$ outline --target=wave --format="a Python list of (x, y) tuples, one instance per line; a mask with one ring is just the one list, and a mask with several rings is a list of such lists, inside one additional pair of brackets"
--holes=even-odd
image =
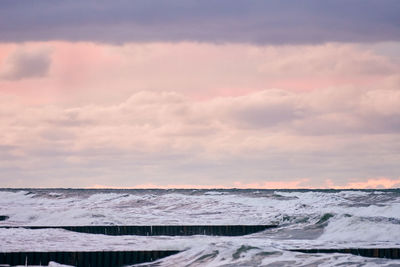
[(69, 232), (61, 229), (0, 229), (0, 251), (21, 251), (33, 247), (37, 250), (49, 251), (62, 248), (69, 250), (90, 250), (159, 249), (182, 250), (183, 252), (159, 261), (157, 266), (285, 266), (324, 265), (328, 266), (354, 262), (354, 266), (383, 266), (400, 262), (381, 259), (371, 259), (353, 255), (335, 254), (305, 254), (289, 250), (299, 248), (339, 248), (362, 247), (400, 247), (400, 190), (319, 190), (129, 190), (48, 190), (30, 189), (28, 190), (0, 190), (0, 215), (7, 219), (0, 221), (0, 226), (115, 225), (150, 225), (213, 224), (280, 224), (277, 228), (242, 237), (216, 237), (208, 236), (170, 237), (108, 236)]

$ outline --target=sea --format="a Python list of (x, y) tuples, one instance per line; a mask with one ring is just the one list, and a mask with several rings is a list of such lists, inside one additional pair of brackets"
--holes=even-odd
[(243, 236), (136, 236), (132, 235), (114, 236), (73, 232), (56, 228), (46, 229), (0, 228), (0, 252), (35, 251), (90, 251), (155, 250), (179, 250), (183, 252), (141, 266), (389, 266), (400, 266), (400, 260), (364, 257), (350, 254), (334, 253), (304, 253), (291, 251), (297, 249), (348, 248), (400, 248), (400, 189), (380, 190), (292, 190), (214, 189), (205, 190), (187, 189), (0, 189), (0, 216), (4, 216), (0, 222), (0, 226), (77, 226), (100, 225), (236, 225), (275, 224), (279, 227)]

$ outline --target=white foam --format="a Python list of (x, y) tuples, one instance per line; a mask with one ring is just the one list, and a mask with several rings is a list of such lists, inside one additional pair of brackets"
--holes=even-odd
[[(189, 193), (150, 192), (126, 193), (74, 193), (57, 191), (45, 193), (32, 190), (33, 194), (27, 191), (12, 192), (0, 191), (0, 215), (6, 215), (10, 218), (0, 222), (0, 225), (18, 226), (25, 225), (105, 225), (220, 224), (265, 224), (280, 223), (280, 228), (242, 237), (215, 237), (205, 236), (177, 237), (111, 236), (76, 233), (58, 229), (0, 229), (0, 252), (28, 250), (44, 251), (144, 250), (186, 250), (184, 252), (162, 261), (163, 266), (172, 266), (188, 262), (202, 266), (202, 258), (205, 266), (244, 265), (254, 262), (292, 266), (301, 265), (302, 262), (312, 265), (318, 263), (322, 258), (321, 264), (326, 266), (353, 261), (360, 265), (375, 266), (388, 264), (380, 259), (367, 259), (350, 255), (308, 255), (286, 251), (295, 248), (393, 247), (400, 247), (400, 195), (383, 192), (350, 191), (328, 192), (287, 192), (279, 191), (266, 193), (260, 190), (247, 193), (208, 191), (188, 191)], [(253, 246), (258, 248), (246, 250), (240, 257), (232, 256), (243, 246)], [(218, 255), (207, 256), (218, 250)]]
[(328, 241), (344, 241), (348, 242), (357, 241), (367, 241), (371, 242), (382, 241), (391, 241), (396, 245), (400, 246), (400, 224), (388, 222), (389, 221), (381, 222), (372, 222), (374, 221), (360, 219), (359, 217), (341, 217), (332, 221), (325, 227), (324, 232), (318, 239)]

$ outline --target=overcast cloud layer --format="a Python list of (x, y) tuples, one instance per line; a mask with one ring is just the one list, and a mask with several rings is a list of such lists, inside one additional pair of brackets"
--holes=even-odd
[(0, 2), (0, 187), (153, 187), (352, 188), (400, 188), (400, 0), (308, 0), (304, 1), (174, 0), (58, 1), (50, 0), (28, 1), (4, 0)]
[(50, 0), (28, 1), (3, 0), (0, 4), (0, 41), (9, 42), (54, 40), (85, 41), (98, 41), (112, 43), (136, 41), (142, 42), (155, 41), (239, 42), (263, 44), (341, 42), (361, 42), (394, 41), (400, 40), (400, 2), (396, 0), (311, 0), (299, 1), (277, 0), (268, 1), (260, 0), (243, 1), (239, 0), (179, 0), (159, 1), (137, 0), (95, 1), (54, 1)]
[[(177, 93), (169, 92), (160, 93), (138, 92), (123, 102), (116, 105), (92, 105), (75, 108), (43, 107), (28, 108), (3, 101), (0, 110), (2, 135), (1, 156), (3, 186), (65, 186), (69, 187), (102, 185), (116, 187), (153, 186), (202, 186), (233, 187), (237, 185), (259, 187), (276, 183), (286, 187), (290, 185), (308, 187), (344, 186), (363, 178), (389, 178), (396, 182), (389, 183), (381, 182), (378, 186), (400, 186), (399, 174), (400, 148), (400, 91), (380, 90), (367, 91), (351, 88), (333, 88), (316, 92), (300, 94), (274, 89), (266, 90), (244, 96), (218, 98), (204, 102), (194, 102)], [(332, 107), (332, 99), (339, 104)], [(6, 114), (19, 114), (12, 117)]]
[(380, 45), (340, 44), (273, 46), (234, 44), (220, 45), (200, 43), (131, 43), (117, 46), (101, 44), (60, 42), (0, 44), (0, 72), (18, 74), (18, 79), (0, 78), (0, 152), (1, 186), (12, 187), (231, 187), (399, 187), (400, 166), (400, 57), (387, 48), (400, 44)]

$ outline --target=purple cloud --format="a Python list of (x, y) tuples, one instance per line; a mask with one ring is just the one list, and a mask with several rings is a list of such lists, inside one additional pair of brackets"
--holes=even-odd
[(33, 2), (7, 0), (0, 2), (0, 41), (7, 42), (37, 40), (46, 40), (95, 41), (115, 43), (133, 41), (184, 41), (266, 43), (278, 44), (289, 43), (315, 43), (335, 41), (342, 42), (361, 42), (394, 41), (400, 40), (400, 2), (395, 0), (356, 0), (346, 1), (342, 0), (272, 1), (248, 1), (230, 0), (212, 1), (180, 0), (158, 1), (139, 0), (133, 1), (122, 0), (114, 1), (57, 1), (45, 0)]

